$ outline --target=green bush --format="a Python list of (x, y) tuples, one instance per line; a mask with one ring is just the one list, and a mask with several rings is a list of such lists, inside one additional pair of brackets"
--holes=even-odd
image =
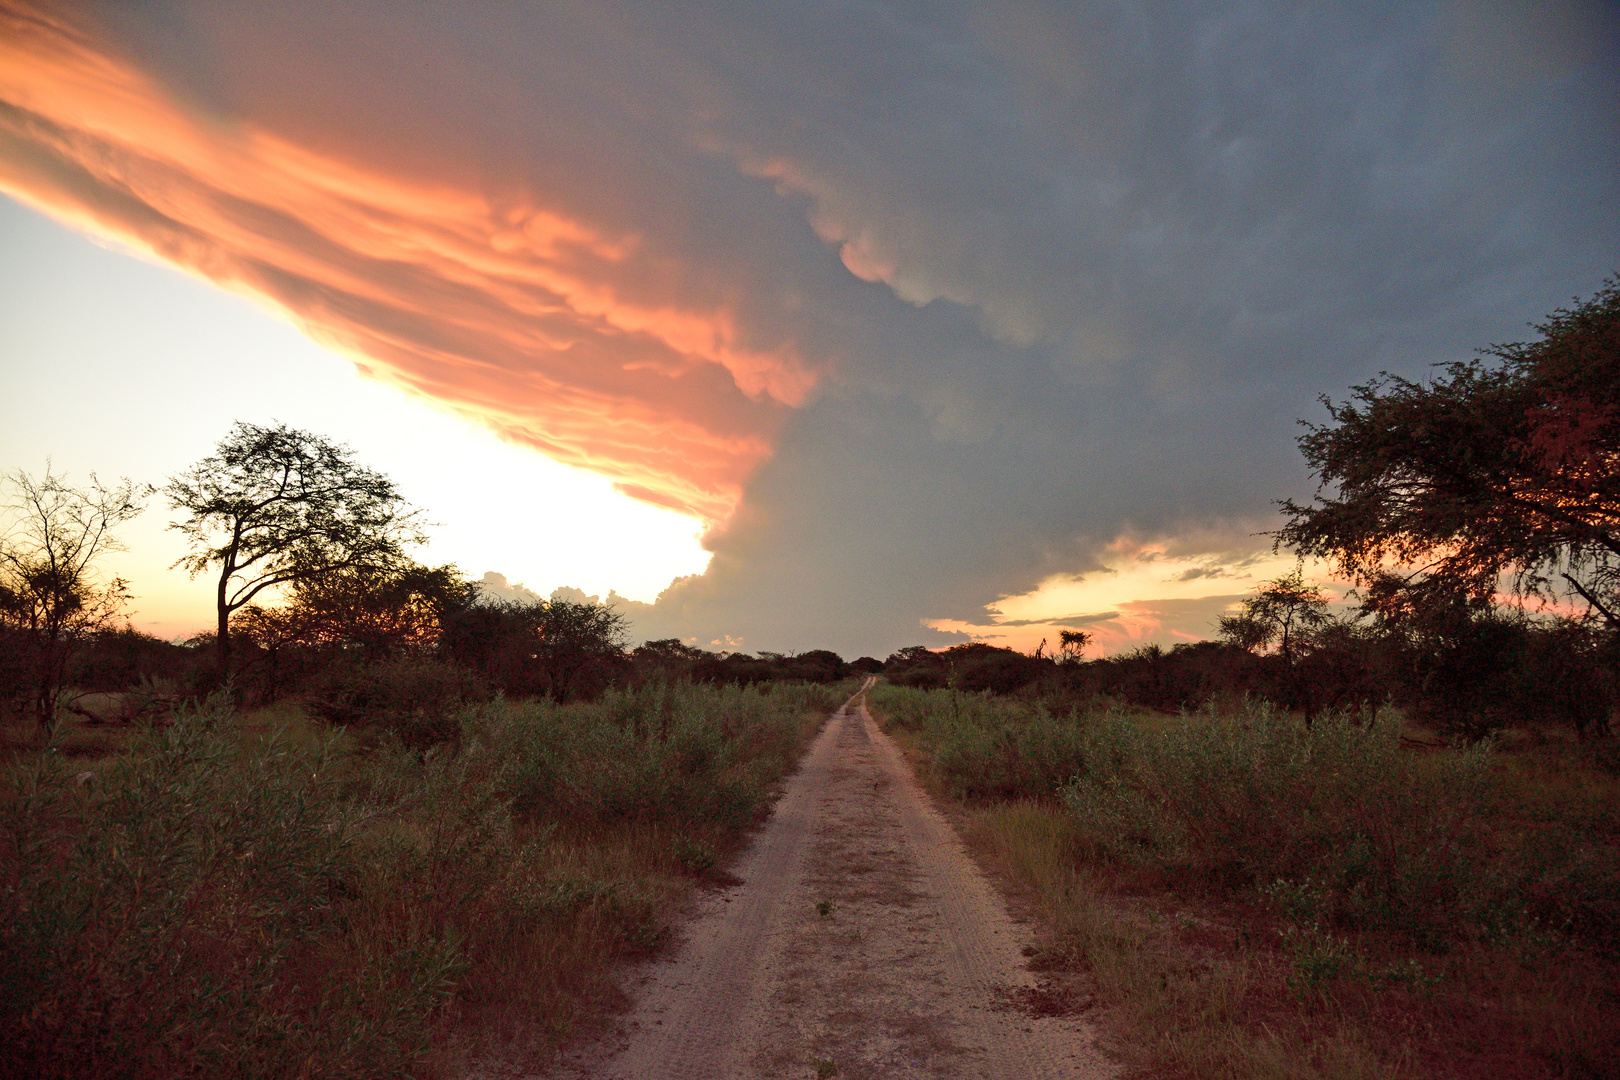
[(1083, 768), (1085, 733), (1077, 715), (1053, 716), (1043, 704), (993, 698), (989, 692), (969, 694), (951, 690), (929, 690), (882, 683), (869, 692), (868, 699), (892, 725), (920, 734), (930, 753), (930, 771), (957, 798), (1033, 798), (1049, 796)]
[(689, 824), (711, 823), (732, 831), (745, 827), (763, 807), (771, 780), (789, 769), (797, 752), (806, 712), (816, 713), (834, 706), (837, 693), (804, 684), (776, 684), (768, 690), (685, 683), (606, 692), (597, 702), (562, 706), (543, 701), (493, 702), (469, 714), (466, 731), (469, 754), (486, 753), (501, 763), (502, 784), (519, 816), (532, 820), (555, 819), (582, 826), (635, 818), (653, 818)]
[(130, 1076), (285, 1076), (295, 1062), (320, 1062), (308, 1072), (325, 1076), (369, 1076), (399, 1071), (423, 1049), (431, 1010), (447, 994), (462, 960), (453, 938), (428, 932), (363, 955), (326, 959), (326, 977), (305, 978), (313, 941), (330, 932), (361, 878), (351, 847), (354, 818), (341, 803), (330, 743), (297, 750), (273, 741), (249, 755), (212, 729), (227, 711), (218, 705), (184, 711), (138, 753), (104, 770), (87, 790), (48, 753), (10, 771), (4, 834), (4, 927), (0, 934), (0, 1052), (19, 1076), (88, 1078)]
[(408, 747), (424, 748), (460, 737), (459, 713), (465, 706), (490, 699), (488, 688), (479, 676), (463, 668), (427, 657), (405, 657), (366, 664), (337, 664), (327, 670), (316, 681), (307, 701), (309, 709), (332, 724), (389, 731)]
[(1184, 877), (1208, 879), (1230, 887), (1267, 890), (1299, 921), (1395, 931), (1432, 944), (1445, 940), (1460, 924), (1479, 919), (1491, 897), (1489, 836), (1478, 822), (1487, 780), (1488, 749), (1481, 747), (1420, 757), (1401, 750), (1398, 718), (1392, 714), (1324, 714), (1308, 729), (1262, 703), (1253, 703), (1233, 720), (1206, 714), (1187, 716), (1152, 731), (1120, 712), (1104, 712), (1088, 726), (1087, 768), (1064, 788), (1064, 799), (1094, 847), (1116, 857), (1142, 862)]
[[(127, 753), (75, 777), (51, 749), (12, 761), (0, 789), (0, 1054), (8, 1074), (45, 1078), (266, 1077), (346, 1078), (406, 1075), (448, 1040), (445, 1017), (505, 1014), (540, 1039), (559, 1036), (604, 988), (608, 964), (660, 944), (666, 934), (658, 874), (701, 874), (764, 806), (772, 782), (791, 768), (809, 728), (839, 700), (836, 688), (780, 685), (768, 692), (688, 686), (652, 687), (585, 705), (492, 702), (453, 713), (454, 737), (425, 750), (390, 738), (359, 740), (306, 721), (292, 733), (261, 737), (219, 697), (186, 710)], [(438, 676), (422, 666), (397, 666), (396, 702)], [(611, 834), (620, 845), (605, 859), (596, 855)]]

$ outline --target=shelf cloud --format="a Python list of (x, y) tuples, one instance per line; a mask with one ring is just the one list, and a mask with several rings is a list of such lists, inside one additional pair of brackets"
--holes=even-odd
[(1306, 491), (1293, 422), (1383, 367), (1411, 375), (1504, 339), (1620, 268), (1620, 56), (1612, 7), (1594, 2), (1435, 2), (1348, 8), (1290, 3), (722, 3), (216, 4), (44, 5), (0, 0), (0, 191), (273, 306), (368, 369), (557, 459), (611, 476), (625, 492), (707, 521), (711, 568), (632, 612), (643, 635), (867, 651), (952, 637), (924, 625), (984, 625), (986, 605), (1107, 570), (1123, 536), (1185, 552), (1179, 584), (1207, 577), (1207, 596), (1150, 606), (1165, 635), (1203, 632), (1209, 606), (1246, 588), (1196, 569), (1265, 549), (1273, 499)]

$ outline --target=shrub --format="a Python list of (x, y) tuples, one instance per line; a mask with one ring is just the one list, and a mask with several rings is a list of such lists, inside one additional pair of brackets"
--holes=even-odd
[(1401, 751), (1398, 718), (1393, 714), (1326, 713), (1308, 730), (1260, 702), (1230, 721), (1208, 714), (1181, 718), (1160, 730), (1149, 730), (1118, 711), (1103, 713), (1088, 729), (1087, 768), (1064, 789), (1064, 800), (1096, 848), (1115, 857), (1142, 862), (1187, 879), (1202, 878), (1233, 888), (1265, 889), (1291, 897), (1296, 916), (1311, 905), (1311, 921), (1393, 931), (1438, 943), (1461, 924), (1479, 918), (1489, 901), (1487, 837), (1478, 822), (1490, 752), (1484, 747), (1419, 757)]
[(316, 680), (308, 702), (309, 708), (330, 723), (391, 732), (408, 746), (422, 748), (459, 738), (461, 708), (489, 698), (487, 687), (478, 676), (462, 668), (426, 657), (408, 657), (359, 666), (335, 663)]
[[(808, 734), (838, 699), (833, 687), (778, 685), (767, 691), (664, 685), (573, 706), (495, 701), (463, 710), (459, 739), (425, 753), (387, 739), (356, 739), (312, 725), (263, 738), (233, 713), (224, 694), (148, 734), (134, 750), (74, 779), (57, 753), (36, 753), (7, 766), (0, 794), (0, 1057), (6, 1073), (44, 1078), (265, 1077), (343, 1078), (406, 1075), (464, 1052), (525, 1053), (524, 1073), (580, 1019), (617, 995), (606, 973), (616, 958), (653, 949), (668, 936), (662, 915), (679, 882), (706, 871), (763, 808), (772, 782), (791, 767)], [(443, 673), (419, 665), (398, 674), (430, 689)]]
[(1054, 716), (1043, 705), (993, 699), (988, 692), (973, 694), (880, 684), (868, 693), (869, 700), (890, 722), (903, 729), (921, 733), (930, 753), (929, 767), (934, 777), (957, 798), (1012, 798), (1049, 796), (1083, 767), (1084, 734), (1076, 715)]
[(500, 760), (501, 782), (519, 816), (532, 820), (555, 819), (579, 828), (635, 818), (715, 825), (734, 831), (747, 825), (764, 805), (770, 781), (790, 767), (799, 747), (805, 713), (832, 706), (831, 694), (804, 685), (780, 684), (767, 691), (726, 685), (664, 684), (608, 693), (597, 702), (562, 706), (542, 701), (490, 703), (469, 720), (468, 737), (478, 745), (468, 752), (492, 754)]
[(308, 1075), (359, 1076), (398, 1071), (423, 1049), (429, 1014), (447, 992), (462, 961), (454, 940), (426, 929), (412, 941), (381, 940), (372, 952), (313, 956), (360, 879), (350, 846), (354, 819), (341, 808), (330, 743), (299, 751), (274, 741), (243, 760), (234, 743), (211, 730), (226, 712), (217, 704), (181, 712), (172, 726), (151, 736), (142, 753), (106, 769), (88, 794), (47, 754), (11, 772), (4, 834), (4, 930), (0, 932), (0, 1052), (19, 1076), (84, 1078), (130, 1076), (283, 1076), (290, 1062), (306, 1062)]

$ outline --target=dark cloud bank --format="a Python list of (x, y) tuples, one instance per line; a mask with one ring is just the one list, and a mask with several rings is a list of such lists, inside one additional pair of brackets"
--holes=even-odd
[[(647, 309), (726, 311), (734, 349), (805, 374), (805, 392), (686, 385), (681, 421), (767, 441), (731, 518), (710, 533), (713, 567), (634, 612), (640, 635), (741, 639), (746, 647), (877, 652), (932, 638), (920, 619), (984, 620), (983, 605), (1058, 573), (1086, 572), (1122, 533), (1233, 558), (1262, 544), (1274, 498), (1306, 490), (1293, 422), (1323, 415), (1316, 401), (1386, 368), (1409, 375), (1504, 339), (1620, 268), (1620, 49), (1611, 5), (1501, 2), (1373, 5), (979, 2), (955, 4), (423, 5), (145, 4), (65, 20), (160, 84), (190, 114), (227, 133), (245, 124), (376, 173), (477, 191), (491, 208), (542, 205), (633, 247), (600, 278)], [(342, 317), (406, 350), (444, 347), (432, 317), (354, 308)], [(48, 205), (112, 204), (90, 181), (12, 181), (13, 189)], [(250, 228), (313, 252), (320, 243), (269, 217)], [(44, 154), (11, 108), (7, 153)], [(606, 331), (574, 329), (604, 365), (615, 363)], [(475, 412), (453, 371), (428, 390)], [(396, 295), (410, 295), (420, 268), (394, 261)], [(331, 309), (343, 297), (311, 270)], [(520, 373), (523, 355), (485, 358)], [(98, 210), (106, 228), (135, 209)]]

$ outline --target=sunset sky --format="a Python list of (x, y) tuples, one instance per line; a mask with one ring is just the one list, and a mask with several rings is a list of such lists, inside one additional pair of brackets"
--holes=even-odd
[[(1312, 490), (1292, 440), (1321, 404), (1384, 369), (1411, 376), (1505, 340), (1620, 270), (1620, 26), (1613, 3), (1560, 0), (1369, 4), (1033, 3), (235, 3), (0, 3), (0, 468), (161, 481), (207, 453), (235, 420), (287, 422), (344, 441), (439, 523), (421, 559), (529, 586), (619, 596), (639, 638), (671, 636), (749, 650), (830, 647), (849, 656), (977, 638), (1027, 649), (1065, 625), (1094, 631), (1103, 650), (1210, 636), (1216, 615), (1292, 563), (1270, 551), (1276, 499)], [(174, 637), (211, 622), (209, 588), (168, 567), (183, 551), (157, 498), (107, 566), (132, 582), (138, 627)]]

